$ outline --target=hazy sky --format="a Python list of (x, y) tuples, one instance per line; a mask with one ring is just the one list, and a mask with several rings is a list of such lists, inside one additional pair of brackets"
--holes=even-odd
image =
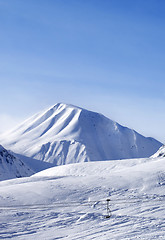
[(59, 102), (69, 103), (102, 113), (108, 117), (147, 136), (152, 136), (165, 143), (165, 130), (164, 126), (165, 112), (165, 0), (53, 0), (0, 0), (0, 104), (0, 131), (5, 131), (35, 113)]

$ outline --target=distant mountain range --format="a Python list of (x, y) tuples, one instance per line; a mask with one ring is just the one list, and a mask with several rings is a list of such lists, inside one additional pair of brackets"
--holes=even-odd
[(71, 163), (95, 161), (123, 159), (148, 157), (155, 153), (162, 144), (156, 140), (152, 138), (145, 137), (133, 130), (122, 126), (116, 122), (111, 120), (99, 113), (89, 111), (82, 108), (71, 105), (59, 103), (44, 111), (33, 116), (24, 122), (12, 131), (4, 134), (0, 138), (0, 143), (4, 145), (8, 149), (31, 158), (50, 163), (55, 166), (58, 165), (62, 165)]
[(15, 156), (0, 145), (0, 180), (5, 180), (15, 178), (26, 177), (31, 175), (34, 174), (34, 171), (33, 171), (23, 162), (18, 158), (16, 157)]

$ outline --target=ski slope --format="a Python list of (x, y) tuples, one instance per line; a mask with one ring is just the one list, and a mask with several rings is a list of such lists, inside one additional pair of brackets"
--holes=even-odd
[[(31, 240), (29, 239), (52, 240), (58, 239), (69, 240), (93, 240), (91, 239), (102, 240), (127, 240), (144, 239), (142, 240), (164, 239), (165, 233), (165, 169), (164, 158), (145, 158), (143, 159), (136, 159), (94, 162), (72, 164), (51, 168), (38, 173), (30, 177), (5, 181), (0, 182), (0, 239)], [(106, 214), (106, 199), (110, 199), (110, 207), (112, 214), (110, 219), (105, 218)]]
[(135, 131), (126, 127), (121, 126), (120, 124), (107, 118), (101, 114), (83, 109), (82, 108), (67, 104), (59, 103), (40, 113), (36, 114), (13, 130), (0, 136), (0, 141), (6, 148), (11, 150), (14, 152), (28, 157), (55, 165), (63, 165), (71, 163), (107, 160), (124, 159), (131, 158), (148, 157), (155, 153), (162, 144), (153, 138), (146, 138)]

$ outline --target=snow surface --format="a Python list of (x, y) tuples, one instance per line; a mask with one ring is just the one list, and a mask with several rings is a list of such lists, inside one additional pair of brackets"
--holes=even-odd
[(4, 146), (12, 151), (31, 158), (51, 163), (54, 165), (62, 165), (70, 163), (95, 161), (115, 159), (120, 159), (144, 157), (148, 157), (155, 153), (162, 144), (154, 139), (152, 138), (147, 138), (128, 128), (122, 126), (98, 113), (93, 112), (77, 107), (70, 105), (59, 103), (45, 111), (35, 115), (20, 125), (14, 130), (1, 136), (0, 141)]
[[(0, 239), (8, 239), (25, 240), (29, 239), (52, 240), (58, 239), (81, 240), (90, 240), (95, 239), (100, 240), (127, 240), (144, 239), (142, 240), (164, 239), (165, 233), (165, 158), (146, 158), (144, 159), (135, 159), (82, 163), (72, 164), (51, 168), (38, 173), (30, 177), (5, 181), (0, 182)], [(105, 218), (106, 214), (106, 198), (111, 199), (110, 203), (110, 207), (112, 214), (111, 218)]]
[(18, 158), (13, 155), (13, 154), (8, 151), (3, 147), (0, 144), (0, 181), (3, 180), (5, 180), (15, 178), (25, 177), (30, 176), (35, 173), (34, 172), (32, 169), (31, 169), (23, 162)]
[(165, 157), (165, 145), (164, 145), (159, 148), (159, 150), (151, 157)]

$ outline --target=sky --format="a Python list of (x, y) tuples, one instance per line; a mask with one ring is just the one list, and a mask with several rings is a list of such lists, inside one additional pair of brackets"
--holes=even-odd
[(49, 107), (59, 102), (73, 104), (94, 111), (99, 112), (123, 125), (133, 129), (146, 136), (152, 136), (165, 144), (165, 134), (164, 125), (165, 113), (164, 109), (165, 103), (165, 7), (165, 0), (102, 0), (18, 0), (0, 0), (0, 101), (0, 133), (8, 130), (32, 115)]

